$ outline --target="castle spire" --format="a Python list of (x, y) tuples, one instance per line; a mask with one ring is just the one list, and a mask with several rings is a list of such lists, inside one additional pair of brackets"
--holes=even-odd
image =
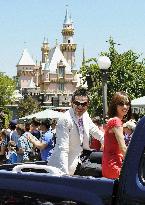
[(71, 20), (68, 13), (68, 5), (66, 5), (66, 14), (65, 15), (64, 24), (70, 24), (71, 22)]
[(42, 63), (45, 63), (47, 61), (49, 49), (48, 39), (45, 39), (45, 36), (44, 39), (41, 49), (42, 53)]
[[(75, 59), (76, 43), (75, 45), (73, 37), (74, 33), (74, 29), (72, 21), (71, 16), (69, 16), (68, 8), (66, 8), (66, 12), (64, 21), (63, 25), (62, 34), (63, 38), (63, 42), (60, 46), (60, 48), (65, 58), (69, 64), (72, 70), (74, 69), (75, 63)], [(68, 6), (67, 4), (66, 6)]]

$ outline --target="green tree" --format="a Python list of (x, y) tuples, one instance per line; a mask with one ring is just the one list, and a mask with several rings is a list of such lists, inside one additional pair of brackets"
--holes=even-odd
[[(145, 95), (145, 60), (140, 58), (142, 56), (136, 53), (131, 50), (129, 50), (123, 53), (119, 53), (115, 48), (115, 44), (112, 38), (110, 38), (109, 41), (109, 51), (105, 52), (103, 52), (99, 55), (105, 55), (109, 57), (111, 61), (111, 65), (109, 69), (108, 70), (108, 78), (107, 82), (108, 90), (108, 94), (107, 92), (108, 97), (107, 99), (109, 104), (109, 102), (113, 94), (117, 91), (118, 91), (122, 90), (127, 92), (131, 98), (132, 99)], [(97, 64), (97, 62), (96, 58), (91, 58), (86, 61), (83, 65), (81, 69), (82, 76), (86, 79), (87, 74), (90, 74), (92, 79), (92, 83), (90, 91), (91, 100), (90, 109), (90, 114), (95, 115), (97, 112), (97, 115), (101, 115), (103, 113), (102, 96), (102, 83), (101, 72)]]
[(13, 98), (11, 98), (15, 89), (16, 85), (14, 80), (6, 75), (4, 73), (0, 72), (0, 110), (4, 113), (4, 117), (0, 116), (1, 119), (0, 119), (3, 123), (3, 127), (7, 127), (9, 123), (9, 121), (11, 118), (11, 114), (10, 110), (6, 107), (6, 105), (11, 104), (11, 99)]
[(15, 81), (11, 78), (6, 75), (5, 75), (2, 73), (0, 73), (0, 107), (5, 108), (3, 107), (11, 102), (11, 97), (15, 89)]
[(37, 100), (33, 99), (32, 96), (28, 96), (23, 99), (19, 101), (18, 106), (18, 113), (19, 117), (23, 117), (29, 115), (33, 113), (35, 113), (41, 110), (40, 104), (39, 104)]

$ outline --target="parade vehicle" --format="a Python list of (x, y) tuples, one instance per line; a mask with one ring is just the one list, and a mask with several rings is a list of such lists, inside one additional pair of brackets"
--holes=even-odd
[(0, 176), (0, 204), (10, 204), (8, 205), (17, 204), (31, 205), (44, 204), (70, 204), (68, 205), (74, 204), (103, 205), (145, 205), (145, 116), (138, 123), (129, 146), (123, 164), (120, 176), (120, 178), (115, 180), (104, 178), (98, 178), (82, 176), (72, 176), (62, 175), (62, 173), (55, 168), (50, 167), (46, 165), (38, 164), (1, 165)]

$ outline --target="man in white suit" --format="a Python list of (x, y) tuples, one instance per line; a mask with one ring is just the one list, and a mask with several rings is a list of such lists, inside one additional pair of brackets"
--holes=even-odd
[(75, 172), (77, 167), (80, 162), (80, 156), (83, 150), (83, 149), (88, 150), (90, 150), (89, 146), (90, 134), (97, 139), (103, 144), (104, 140), (104, 134), (92, 121), (87, 112), (87, 110), (89, 103), (89, 99), (87, 90), (84, 88), (79, 88), (79, 89), (75, 91), (72, 97), (72, 106), (69, 110), (62, 114), (61, 118), (58, 121), (58, 123), (56, 127), (56, 144), (53, 152), (48, 162), (48, 165), (51, 166), (59, 168), (64, 174), (73, 175)]

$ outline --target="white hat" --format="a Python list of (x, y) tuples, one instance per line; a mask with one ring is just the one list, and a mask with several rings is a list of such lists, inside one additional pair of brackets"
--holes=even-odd
[(133, 119), (130, 120), (123, 124), (124, 129), (126, 127), (134, 131), (136, 126), (136, 124), (135, 120), (131, 120)]

